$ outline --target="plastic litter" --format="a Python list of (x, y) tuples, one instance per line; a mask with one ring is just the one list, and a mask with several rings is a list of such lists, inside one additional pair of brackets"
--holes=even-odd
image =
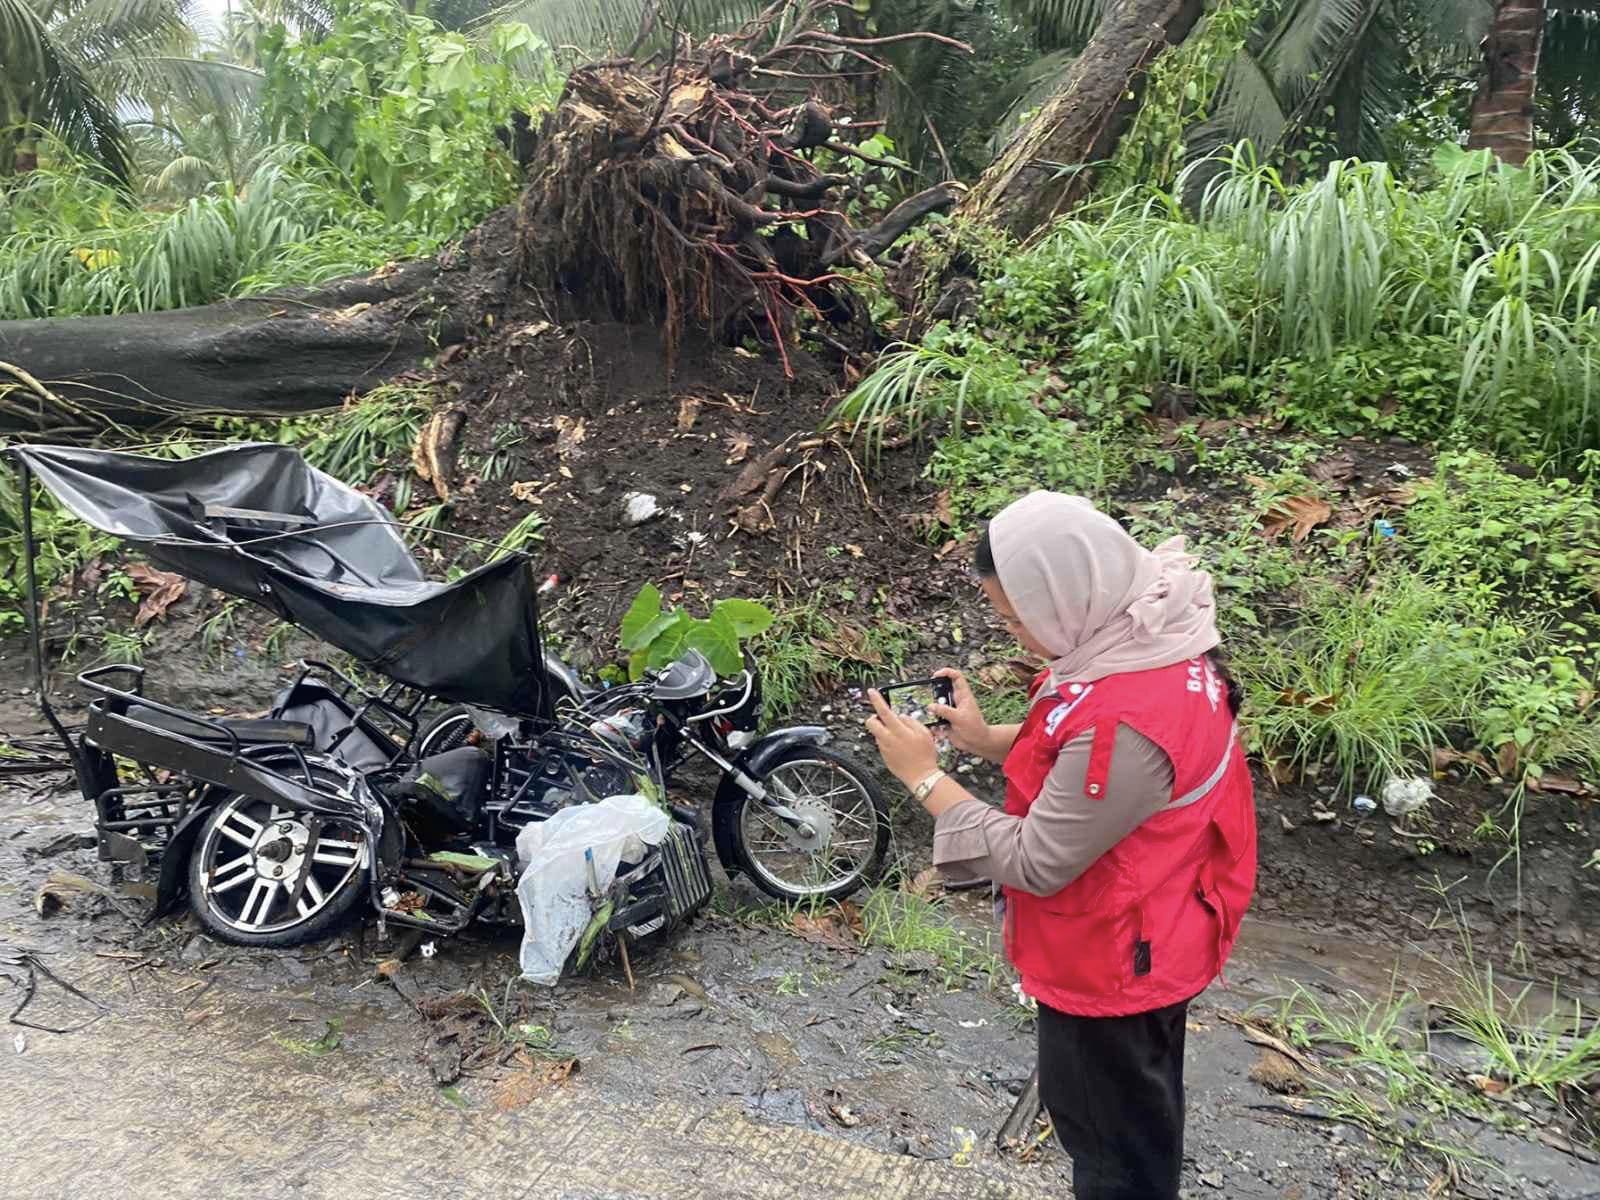
[(1397, 535), (1396, 528), (1392, 521), (1380, 518), (1373, 521), (1373, 529), (1376, 536), (1383, 539), (1394, 539)]
[(1370, 796), (1363, 794), (1355, 796), (1352, 803), (1357, 812), (1368, 814), (1377, 810), (1377, 802)]
[(561, 810), (547, 820), (528, 825), (517, 838), (518, 859), (526, 864), (518, 883), (517, 892), (525, 923), (520, 959), (524, 979), (545, 986), (555, 986), (567, 958), (591, 919), (590, 874), (585, 852), (592, 852), (593, 887), (602, 894), (610, 889), (622, 861), (637, 862), (669, 833), (670, 819), (664, 811), (641, 795), (618, 795), (588, 805), (577, 805)]
[(656, 496), (647, 493), (637, 492), (630, 492), (623, 496), (623, 515), (626, 526), (635, 526), (645, 523), (660, 514), (662, 510)]
[(1396, 777), (1386, 781), (1381, 794), (1383, 807), (1386, 813), (1397, 818), (1405, 817), (1425, 807), (1434, 796), (1431, 781), (1422, 777)]

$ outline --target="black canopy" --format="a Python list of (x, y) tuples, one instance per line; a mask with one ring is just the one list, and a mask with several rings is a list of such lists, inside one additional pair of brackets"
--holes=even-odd
[(309, 465), (292, 446), (250, 442), (179, 459), (80, 448), (28, 445), (10, 450), (71, 513), (96, 528), (138, 545), (152, 561), (191, 578), (256, 603), (346, 651), (373, 670), (443, 698), (521, 713), (543, 714), (546, 701), (533, 569), (524, 556), (514, 554), (490, 562), (450, 585), (428, 581), (410, 553), (392, 516), (370, 498)]

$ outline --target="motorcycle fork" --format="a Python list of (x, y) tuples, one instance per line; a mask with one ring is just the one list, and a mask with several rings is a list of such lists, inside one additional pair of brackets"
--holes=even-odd
[(773, 796), (765, 786), (704, 742), (680, 724), (678, 728), (684, 743), (714, 764), (748, 796), (791, 827), (808, 836), (813, 832), (812, 827), (789, 806)]

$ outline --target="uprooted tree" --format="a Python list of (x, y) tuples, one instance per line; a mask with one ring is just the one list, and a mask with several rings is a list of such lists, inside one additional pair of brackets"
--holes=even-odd
[[(888, 70), (872, 55), (888, 40), (846, 34), (845, 0), (809, 0), (799, 8), (779, 1), (743, 30), (694, 43), (680, 34), (656, 56), (599, 62), (572, 72), (558, 107), (519, 146), (529, 181), (514, 213), (501, 210), (441, 258), (328, 285), (191, 309), (125, 316), (0, 322), (0, 432), (84, 438), (121, 428), (147, 428), (208, 413), (278, 414), (330, 407), (418, 363), (425, 355), (478, 334), (521, 288), (618, 319), (661, 323), (669, 356), (687, 326), (728, 338), (754, 332), (785, 356), (802, 313), (813, 316), (820, 339), (850, 348), (827, 330), (839, 326), (854, 345), (871, 344), (864, 312), (841, 270), (871, 265), (924, 216), (954, 206), (965, 189), (950, 182), (917, 193), (869, 228), (856, 228), (844, 212), (855, 163), (899, 169), (860, 150), (855, 132), (872, 125), (847, 113), (862, 73)], [(1083, 182), (1070, 172), (1038, 177), (1039, 163), (1082, 163), (1108, 155), (1131, 115), (1130, 95), (1161, 48), (1186, 36), (1200, 9), (1199, 0), (1121, 0), (1038, 115), (1022, 129), (962, 203), (961, 213), (1021, 235), (1075, 201)]]

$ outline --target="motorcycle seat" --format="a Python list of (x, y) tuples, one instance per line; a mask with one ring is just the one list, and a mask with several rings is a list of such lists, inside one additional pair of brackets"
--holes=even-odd
[(418, 761), (415, 768), (396, 786), (395, 793), (411, 801), (409, 812), (414, 826), (425, 844), (446, 836), (475, 832), (482, 817), (483, 802), (492, 763), (490, 756), (478, 747), (469, 745), (431, 755)]
[(261, 719), (201, 717), (190, 719), (143, 705), (129, 705), (125, 715), (127, 719), (206, 743), (227, 744), (229, 739), (216, 727), (220, 726), (232, 732), (242, 745), (271, 745), (282, 744), (309, 747), (315, 743), (311, 726), (302, 722), (277, 719)]

